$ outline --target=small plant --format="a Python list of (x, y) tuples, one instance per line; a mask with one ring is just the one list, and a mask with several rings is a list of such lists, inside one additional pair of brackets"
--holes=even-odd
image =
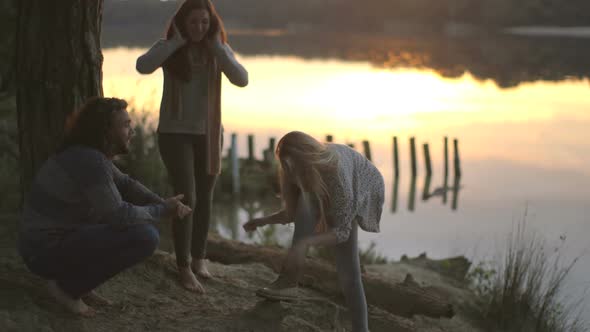
[[(486, 299), (485, 314), (491, 330), (527, 332), (571, 332), (586, 331), (581, 315), (581, 299), (576, 303), (564, 303), (563, 288), (565, 279), (576, 263), (577, 257), (565, 265), (561, 263), (560, 246), (552, 250), (548, 250), (546, 241), (533, 232), (529, 233), (526, 228), (526, 210), (523, 219), (510, 234), (507, 243), (507, 248), (500, 261), (496, 262), (493, 269), (482, 267), (473, 270), (473, 277), (482, 281), (484, 286), (481, 290)], [(565, 237), (561, 237), (562, 245), (565, 241)]]
[(372, 241), (368, 247), (364, 250), (359, 250), (360, 260), (361, 264), (367, 264), (365, 265), (374, 264), (386, 264), (388, 263), (388, 259), (384, 256), (378, 253), (375, 248), (376, 248), (376, 243)]
[(470, 270), (466, 276), (466, 278), (469, 283), (471, 289), (476, 293), (478, 297), (483, 298), (487, 298), (491, 295), (491, 291), (493, 286), (493, 279), (496, 275), (496, 270), (491, 267), (491, 263), (482, 261), (477, 264), (474, 268)]
[(132, 177), (139, 180), (150, 189), (159, 194), (166, 197), (172, 195), (172, 190), (169, 184), (166, 170), (160, 156), (157, 140), (157, 134), (155, 128), (148, 121), (148, 114), (131, 110), (130, 115), (134, 124), (134, 135), (132, 139), (129, 153), (118, 158), (116, 163), (121, 169)]
[[(388, 264), (388, 259), (384, 256), (376, 252), (376, 242), (371, 242), (369, 246), (365, 249), (359, 249), (359, 257), (361, 265), (384, 264)], [(317, 247), (310, 250), (311, 256), (320, 258), (330, 262), (335, 262), (334, 250), (332, 248), (324, 247)]]
[(270, 226), (260, 228), (256, 231), (259, 233), (260, 239), (259, 237), (259, 242), (261, 245), (268, 246), (278, 246), (276, 225), (268, 225)]

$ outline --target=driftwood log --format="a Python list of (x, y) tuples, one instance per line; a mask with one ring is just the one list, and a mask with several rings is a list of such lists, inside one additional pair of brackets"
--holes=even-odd
[[(393, 283), (366, 272), (363, 276), (363, 282), (368, 303), (383, 309), (397, 316), (410, 317), (417, 314), (435, 318), (445, 317), (450, 318), (454, 316), (454, 310), (449, 301), (432, 291), (419, 285), (411, 275), (407, 275), (405, 280), (401, 283)], [(278, 273), (281, 269), (286, 252), (283, 248), (245, 244), (240, 242), (224, 239), (217, 235), (210, 234), (208, 240), (207, 259), (225, 264), (261, 263)], [(301, 283), (305, 286), (330, 294), (341, 294), (335, 267), (323, 260), (308, 258), (305, 264), (304, 273)]]
[(463, 256), (460, 256), (437, 260), (428, 258), (425, 252), (414, 258), (408, 258), (405, 254), (401, 258), (402, 262), (435, 271), (442, 275), (461, 282), (465, 280), (467, 274), (471, 266), (471, 262)]

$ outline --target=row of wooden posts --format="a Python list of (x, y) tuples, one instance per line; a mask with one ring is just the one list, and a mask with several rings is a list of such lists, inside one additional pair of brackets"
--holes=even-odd
[[(410, 138), (411, 172), (412, 177), (417, 176), (417, 163), (415, 137)], [(399, 164), (398, 141), (397, 136), (393, 136), (393, 143), (394, 173), (394, 177), (399, 177), (399, 171), (400, 169)], [(454, 168), (456, 177), (461, 177), (461, 172), (460, 161), (458, 147), (458, 139), (453, 139), (454, 149)], [(427, 176), (432, 175), (432, 171), (429, 144), (424, 142), (423, 146), (426, 174)], [(448, 177), (449, 169), (448, 146), (448, 137), (444, 137), (444, 171), (445, 177)], [(367, 159), (372, 160), (372, 157), (369, 140), (363, 140), (362, 142), (364, 155), (365, 155)], [(326, 135), (326, 142), (333, 142), (333, 135)], [(347, 144), (350, 146), (354, 148), (354, 144)]]
[[(441, 195), (445, 204), (447, 200), (447, 191), (453, 191), (453, 199), (452, 208), (456, 210), (457, 204), (457, 196), (460, 185), (461, 169), (458, 145), (458, 140), (453, 138), (453, 153), (454, 173), (455, 179), (452, 187), (448, 187), (449, 165), (449, 141), (448, 137), (444, 137), (444, 184), (433, 193), (430, 192), (430, 181), (432, 173), (432, 167), (429, 144), (424, 142), (423, 149), (426, 175), (422, 199), (425, 201), (434, 196)], [(232, 181), (232, 193), (239, 196), (240, 190), (240, 165), (237, 153), (237, 134), (231, 134), (231, 144), (228, 155), (229, 157)], [(408, 209), (413, 212), (415, 204), (415, 190), (417, 173), (418, 171), (416, 147), (416, 139), (412, 136), (409, 141), (410, 148), (411, 172), (411, 180), (410, 195), (408, 203)], [(393, 160), (394, 190), (392, 199), (392, 212), (397, 211), (397, 194), (398, 180), (400, 173), (398, 141), (398, 136), (393, 136)], [(263, 151), (263, 162), (270, 164), (274, 161), (274, 153), (276, 141), (275, 138), (270, 138), (268, 148)], [(255, 150), (254, 135), (248, 135), (248, 154), (247, 161), (255, 161), (254, 150)], [(368, 140), (362, 141), (363, 151), (367, 159), (372, 160), (370, 144)], [(333, 142), (333, 135), (326, 135), (326, 142)], [(350, 146), (354, 148), (354, 144), (347, 144)]]
[[(238, 151), (237, 142), (237, 134), (233, 133), (231, 136), (231, 143), (228, 154), (230, 162), (230, 166), (232, 178), (232, 194), (239, 195), (240, 191), (240, 165), (238, 156), (237, 151)], [(271, 163), (274, 159), (274, 155), (276, 140), (273, 136), (269, 140), (269, 147), (263, 151), (263, 161), (267, 163)], [(248, 135), (248, 161), (255, 161), (254, 152), (255, 148), (254, 139), (254, 135)]]

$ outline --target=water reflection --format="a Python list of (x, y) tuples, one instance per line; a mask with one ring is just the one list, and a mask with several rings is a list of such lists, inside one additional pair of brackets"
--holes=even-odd
[[(434, 198), (440, 197), (443, 205), (446, 205), (448, 193), (452, 194), (451, 203), (451, 210), (457, 210), (459, 205), (459, 192), (462, 188), (460, 177), (455, 177), (453, 181), (453, 185), (449, 186), (446, 179), (442, 186), (434, 188), (431, 192), (432, 176), (425, 176), (423, 179), (423, 186), (421, 198), (422, 203), (426, 204)], [(417, 177), (412, 177), (409, 182), (408, 201), (407, 208), (409, 212), (414, 212), (416, 209), (416, 195)], [(394, 177), (392, 184), (391, 199), (391, 206), (390, 210), (392, 214), (398, 212), (398, 195), (399, 179)]]
[(278, 229), (273, 225), (265, 227), (254, 232), (248, 233), (243, 230), (242, 226), (246, 221), (276, 212), (282, 206), (278, 198), (270, 196), (261, 198), (254, 195), (243, 195), (234, 197), (219, 197), (215, 198), (213, 208), (211, 229), (216, 231), (225, 237), (235, 240), (265, 244), (273, 243), (277, 244), (282, 237), (279, 233)]
[[(245, 134), (256, 133), (257, 139), (267, 140), (270, 136), (279, 137), (288, 130), (304, 130), (321, 138), (328, 133), (333, 134), (342, 143), (370, 140), (376, 164), (384, 165), (382, 154), (391, 159), (391, 133), (403, 140), (410, 136), (418, 137), (423, 142), (439, 141), (444, 136), (460, 137), (465, 160), (476, 159), (512, 160), (546, 167), (575, 168), (588, 175), (589, 170), (586, 151), (590, 148), (590, 133), (586, 129), (590, 124), (588, 82), (573, 82), (524, 84), (515, 89), (503, 90), (488, 82), (481, 83), (468, 76), (457, 79), (442, 78), (433, 72), (414, 69), (397, 70), (393, 72), (372, 69), (368, 64), (331, 61), (327, 62), (308, 62), (295, 58), (243, 58), (250, 72), (251, 82), (246, 89), (233, 88), (230, 84), (224, 84), (224, 111), (223, 120), (227, 135), (234, 133)], [(104, 83), (105, 95), (116, 96), (130, 100), (134, 107), (157, 113), (162, 88), (161, 75), (141, 76), (135, 72), (135, 59), (144, 50), (134, 49), (105, 50)], [(440, 150), (433, 145), (432, 160), (440, 159)], [(544, 145), (543, 153), (530, 147), (541, 143), (541, 137)], [(407, 156), (406, 152), (400, 150), (400, 156)], [(497, 148), (510, 145), (510, 149)]]
[(413, 175), (410, 182), (410, 186), (408, 200), (408, 210), (412, 212), (415, 208), (415, 204), (416, 182), (416, 177), (414, 176)]
[[(379, 68), (413, 68), (433, 70), (442, 77), (457, 78), (467, 73), (479, 80), (492, 80), (499, 86), (504, 88), (513, 87), (525, 82), (546, 81), (558, 81), (575, 78), (576, 79), (590, 78), (590, 44), (575, 38), (532, 38), (504, 35), (480, 35), (463, 38), (421, 35), (398, 37), (374, 34), (353, 35), (334, 33), (314, 33), (285, 34), (272, 36), (257, 34), (242, 34), (230, 35), (231, 46), (241, 54), (249, 56), (269, 55), (274, 56), (295, 56), (306, 59), (333, 59), (352, 62), (368, 62)], [(103, 33), (104, 46), (108, 47), (121, 46), (147, 48), (154, 42), (151, 38), (135, 34), (127, 36), (107, 29)]]
[(457, 210), (458, 206), (458, 202), (459, 190), (461, 189), (460, 184), (460, 177), (455, 177), (454, 185), (452, 189), (453, 194), (452, 203), (452, 207), (451, 205), (452, 210)]
[(392, 199), (391, 204), (391, 212), (392, 214), (396, 212), (397, 211), (398, 193), (399, 181), (399, 177), (397, 176), (395, 176), (393, 181), (392, 196), (391, 194)]

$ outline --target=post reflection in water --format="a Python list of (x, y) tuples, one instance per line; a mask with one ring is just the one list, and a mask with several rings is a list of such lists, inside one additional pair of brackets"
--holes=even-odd
[(423, 201), (427, 201), (431, 196), (430, 192), (431, 176), (432, 175), (427, 175), (425, 178), (424, 183), (422, 199)]
[[(459, 192), (462, 188), (461, 181), (461, 177), (457, 176), (454, 178), (452, 186), (449, 186), (448, 177), (445, 177), (442, 185), (431, 190), (432, 180), (432, 176), (425, 176), (424, 181), (421, 201), (425, 204), (434, 197), (441, 197), (443, 205), (446, 205), (448, 198), (448, 194), (450, 191), (452, 195), (451, 200), (451, 210), (458, 210)], [(408, 199), (408, 211), (413, 212), (416, 210), (416, 187), (417, 177), (411, 177)], [(397, 212), (398, 200), (398, 196), (399, 178), (394, 176), (392, 184), (391, 213), (393, 214)]]
[(391, 207), (391, 213), (395, 213), (397, 210), (398, 193), (399, 181), (399, 177), (397, 176), (395, 176), (393, 182), (392, 198)]
[(458, 198), (459, 190), (461, 189), (460, 185), (460, 181), (461, 177), (457, 176), (454, 181), (453, 189), (452, 206), (452, 210), (457, 210), (458, 206)]
[(408, 210), (412, 212), (414, 211), (415, 207), (415, 200), (416, 182), (416, 178), (414, 175), (411, 180), (410, 188), (409, 192), (408, 201)]

